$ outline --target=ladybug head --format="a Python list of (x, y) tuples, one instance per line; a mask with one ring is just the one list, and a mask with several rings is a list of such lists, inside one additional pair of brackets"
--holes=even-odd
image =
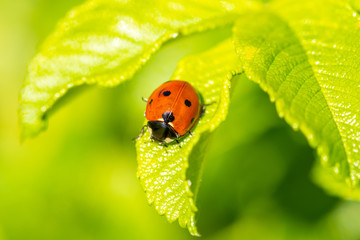
[(162, 142), (168, 143), (173, 141), (179, 137), (179, 136), (172, 126), (169, 125), (169, 121), (170, 122), (174, 121), (174, 117), (172, 113), (168, 111), (162, 114), (163, 120), (157, 121), (148, 121), (147, 125), (149, 128), (151, 134), (151, 138), (157, 141)]

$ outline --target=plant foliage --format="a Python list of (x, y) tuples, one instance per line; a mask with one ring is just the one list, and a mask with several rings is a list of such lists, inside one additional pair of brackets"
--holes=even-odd
[[(311, 146), (316, 147), (320, 160), (321, 167), (314, 176), (324, 187), (346, 198), (360, 199), (360, 173), (360, 125), (358, 118), (360, 111), (359, 99), (360, 95), (360, 81), (359, 68), (360, 56), (356, 53), (360, 46), (357, 40), (360, 36), (358, 28), (360, 23), (356, 13), (347, 3), (336, 1), (307, 1), (303, 2), (289, 1), (273, 1), (271, 11), (251, 13), (239, 19), (234, 29), (237, 51), (244, 65), (245, 71), (249, 78), (259, 83), (275, 102), (280, 116), (284, 116), (287, 122), (295, 129), (299, 129), (305, 134)], [(311, 9), (321, 9), (321, 11), (311, 11)]]
[(355, 1), (327, 0), (313, 0), (297, 1), (293, 0), (255, 1), (236, 0), (218, 1), (214, 0), (154, 1), (106, 1), (92, 0), (70, 11), (44, 43), (30, 63), (20, 96), (19, 118), (23, 137), (35, 136), (47, 126), (46, 118), (48, 111), (70, 88), (84, 84), (96, 84), (104, 86), (114, 86), (132, 77), (164, 42), (175, 37), (234, 23), (233, 40), (226, 40), (219, 45), (203, 53), (186, 57), (180, 61), (172, 79), (186, 80), (196, 87), (206, 104), (212, 103), (194, 130), (194, 137), (188, 136), (181, 139), (182, 149), (177, 144), (166, 147), (150, 141), (148, 131), (136, 144), (139, 165), (137, 174), (151, 204), (171, 222), (178, 219), (181, 226), (188, 227), (191, 234), (198, 235), (195, 223), (195, 202), (202, 170), (205, 150), (211, 134), (226, 117), (230, 100), (231, 78), (242, 72), (250, 79), (259, 84), (275, 103), (278, 113), (296, 130), (303, 132), (311, 146), (317, 149), (319, 159), (314, 170), (314, 179), (328, 191), (345, 198), (360, 200), (360, 125), (359, 121), (360, 107), (360, 57), (358, 53), (360, 32), (359, 4)]

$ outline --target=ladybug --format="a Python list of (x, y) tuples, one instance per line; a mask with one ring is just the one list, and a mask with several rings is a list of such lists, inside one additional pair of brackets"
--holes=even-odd
[(145, 126), (147, 127), (151, 135), (151, 139), (165, 145), (168, 143), (175, 141), (180, 145), (178, 139), (189, 133), (191, 136), (191, 129), (195, 126), (205, 110), (205, 105), (201, 104), (199, 95), (192, 85), (185, 81), (174, 80), (166, 82), (161, 85), (152, 93), (148, 99), (142, 99), (147, 102), (145, 114), (145, 116), (148, 121), (146, 125), (144, 125), (139, 136), (135, 140), (139, 139), (143, 134)]

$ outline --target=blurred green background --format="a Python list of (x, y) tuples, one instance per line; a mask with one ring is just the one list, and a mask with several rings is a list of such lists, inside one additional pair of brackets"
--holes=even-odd
[[(0, 217), (0, 239), (192, 239), (187, 230), (179, 227), (177, 223), (168, 224), (164, 217), (158, 216), (154, 209), (146, 203), (145, 196), (136, 178), (136, 152), (131, 139), (137, 136), (143, 122), (144, 103), (140, 100), (141, 96), (148, 96), (155, 87), (169, 78), (179, 59), (188, 54), (203, 51), (231, 35), (230, 27), (197, 34), (167, 43), (133, 79), (115, 88), (102, 88), (87, 86), (72, 90), (51, 112), (49, 128), (37, 138), (28, 140), (20, 145), (17, 115), (19, 89), (26, 73), (26, 66), (39, 45), (55, 26), (57, 21), (71, 8), (83, 1), (20, 0), (8, 1), (0, 0)], [(289, 128), (284, 121), (278, 118), (273, 105), (257, 85), (241, 77), (236, 83), (228, 118), (215, 133), (207, 154), (206, 164), (198, 198), (199, 212), (197, 216), (199, 230), (204, 239), (360, 239), (360, 204), (339, 199), (328, 195), (311, 182), (311, 167), (315, 159), (315, 153), (307, 144), (303, 136)]]

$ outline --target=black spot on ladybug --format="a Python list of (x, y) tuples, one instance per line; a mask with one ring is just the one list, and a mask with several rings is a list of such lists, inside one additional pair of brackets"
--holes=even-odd
[(195, 118), (192, 118), (191, 121), (191, 125), (193, 123)]
[(166, 91), (164, 92), (163, 93), (164, 96), (168, 96), (172, 93), (170, 91)]
[(175, 117), (174, 117), (172, 112), (168, 111), (167, 111), (163, 113), (162, 116), (164, 120), (165, 123), (172, 122), (174, 121)]
[(188, 107), (192, 106), (191, 105), (191, 102), (190, 101), (186, 99), (185, 101), (185, 105)]
[(150, 105), (153, 101), (153, 100), (152, 98), (149, 103)]

